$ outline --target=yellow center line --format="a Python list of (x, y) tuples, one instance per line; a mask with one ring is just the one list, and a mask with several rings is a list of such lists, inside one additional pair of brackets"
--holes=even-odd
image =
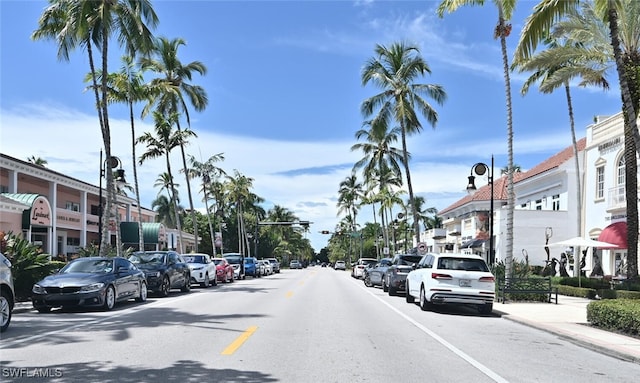
[(224, 355), (231, 355), (247, 340), (258, 328), (257, 326), (253, 326), (251, 327), (250, 327), (232, 343), (220, 354)]

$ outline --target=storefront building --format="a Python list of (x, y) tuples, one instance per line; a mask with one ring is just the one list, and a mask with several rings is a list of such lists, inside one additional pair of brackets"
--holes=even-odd
[[(77, 254), (80, 248), (99, 243), (100, 199), (107, 192), (100, 193), (100, 187), (67, 176), (42, 166), (23, 161), (0, 153), (0, 231), (7, 233), (20, 233), (32, 243), (39, 245), (44, 253), (59, 256), (63, 256), (68, 259)], [(118, 195), (117, 202), (123, 245), (137, 250), (139, 246), (138, 224), (142, 225), (145, 250), (162, 249), (167, 248), (169, 238), (175, 236), (175, 230), (168, 229), (155, 221), (156, 214), (153, 210), (142, 208), (142, 214), (138, 216), (138, 209), (134, 198)], [(115, 246), (115, 223), (113, 219), (104, 230), (108, 230)], [(185, 247), (193, 247), (194, 237), (183, 232)]]

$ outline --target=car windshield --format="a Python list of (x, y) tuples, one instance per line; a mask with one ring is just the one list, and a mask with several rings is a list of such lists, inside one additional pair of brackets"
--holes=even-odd
[(162, 253), (141, 253), (132, 255), (129, 259), (132, 263), (137, 264), (164, 264), (166, 255)]
[(438, 269), (453, 270), (477, 271), (488, 272), (489, 270), (486, 264), (483, 260), (479, 259), (461, 258), (449, 257), (444, 258), (440, 258), (438, 261)]
[(187, 255), (183, 256), (183, 258), (186, 263), (198, 263), (202, 264), (207, 263), (206, 258), (205, 256), (199, 255)]
[(92, 259), (81, 259), (70, 263), (59, 272), (62, 273), (93, 273), (98, 274), (109, 273), (113, 271), (113, 260), (108, 260), (102, 259), (98, 260)]
[(240, 264), (241, 261), (241, 257), (239, 256), (229, 256), (225, 257), (229, 263), (234, 264)]
[(407, 265), (409, 266), (420, 261), (422, 257), (420, 256), (408, 255), (404, 255), (406, 256), (400, 256), (398, 262), (399, 265)]

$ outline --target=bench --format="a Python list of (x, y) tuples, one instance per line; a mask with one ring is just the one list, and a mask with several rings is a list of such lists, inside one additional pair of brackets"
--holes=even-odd
[(498, 300), (502, 299), (502, 303), (504, 304), (509, 294), (515, 295), (515, 299), (510, 300), (518, 300), (518, 295), (535, 294), (546, 295), (546, 302), (551, 303), (554, 299), (556, 305), (558, 302), (558, 288), (551, 285), (551, 278), (545, 277), (547, 278), (507, 278), (499, 281), (498, 292)]

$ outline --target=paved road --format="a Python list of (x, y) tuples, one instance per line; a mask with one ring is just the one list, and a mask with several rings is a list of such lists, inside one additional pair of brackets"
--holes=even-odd
[(378, 288), (368, 288), (345, 272), (316, 267), (300, 270), (284, 270), (281, 274), (205, 289), (195, 289), (190, 293), (174, 293), (168, 298), (152, 298), (146, 304), (126, 303), (109, 312), (76, 310), (72, 312), (55, 311), (49, 314), (18, 313), (0, 343), (1, 381), (34, 381), (33, 374), (49, 374), (51, 382), (366, 382), (600, 382), (604, 381), (631, 382), (640, 374), (640, 365), (623, 361), (583, 348), (554, 335), (504, 319), (498, 314), (483, 316), (468, 308), (455, 308), (423, 313), (417, 305), (406, 303), (403, 297), (391, 297)]

